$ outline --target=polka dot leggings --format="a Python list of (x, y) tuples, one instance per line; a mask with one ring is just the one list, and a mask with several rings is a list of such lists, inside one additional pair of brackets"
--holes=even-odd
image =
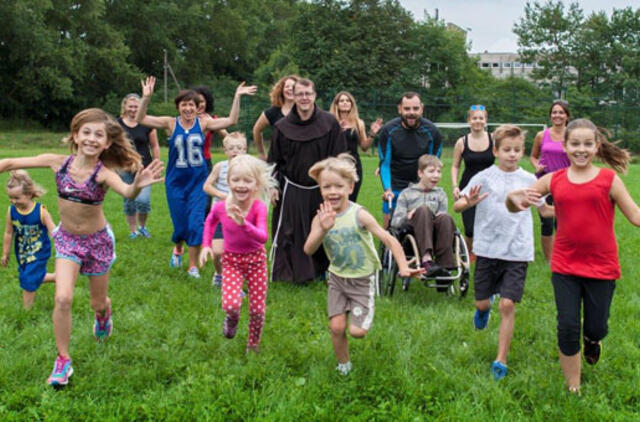
[(260, 342), (266, 309), (267, 277), (266, 252), (262, 249), (257, 251), (248, 253), (240, 253), (224, 252), (222, 259), (223, 274), (222, 293), (222, 308), (227, 314), (227, 318), (232, 321), (239, 319), (242, 302), (242, 293), (243, 281), (247, 279), (249, 298), (249, 330), (248, 347), (257, 346)]

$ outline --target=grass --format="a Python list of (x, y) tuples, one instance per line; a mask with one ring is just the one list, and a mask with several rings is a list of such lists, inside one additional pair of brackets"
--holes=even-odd
[[(54, 287), (46, 284), (38, 292), (34, 308), (28, 312), (21, 309), (21, 293), (13, 254), (0, 286), (0, 420), (360, 420), (636, 420), (640, 406), (640, 339), (637, 252), (640, 248), (638, 232), (619, 214), (616, 222), (623, 276), (618, 285), (611, 310), (610, 333), (604, 342), (603, 357), (596, 367), (584, 366), (582, 397), (566, 394), (557, 358), (555, 331), (555, 311), (549, 271), (536, 244), (536, 262), (530, 265), (524, 299), (517, 309), (516, 328), (509, 358), (509, 375), (499, 383), (493, 381), (488, 368), (496, 353), (499, 317), (495, 311), (487, 330), (476, 332), (472, 326), (473, 305), (472, 294), (463, 299), (445, 296), (416, 284), (407, 292), (398, 291), (392, 298), (378, 298), (374, 326), (365, 340), (349, 342), (355, 370), (347, 377), (338, 376), (327, 327), (325, 286), (321, 284), (299, 287), (278, 283), (270, 284), (267, 313), (261, 354), (246, 356), (247, 314), (244, 308), (238, 336), (229, 342), (220, 334), (223, 318), (218, 290), (211, 287), (212, 268), (207, 266), (200, 281), (188, 279), (185, 272), (169, 269), (171, 227), (163, 186), (153, 188), (150, 222), (151, 239), (128, 240), (121, 198), (110, 191), (103, 206), (116, 235), (118, 258), (111, 273), (110, 294), (113, 301), (115, 335), (105, 344), (96, 344), (91, 335), (92, 321), (86, 277), (80, 277), (75, 291), (71, 351), (76, 372), (68, 389), (54, 391), (45, 384), (56, 354), (51, 321)], [(43, 134), (47, 146), (15, 146), (15, 140), (40, 135), (11, 133), (0, 136), (3, 157), (35, 154), (53, 150), (60, 135)], [(361, 203), (380, 218), (380, 186), (373, 174), (375, 159), (365, 157), (365, 180), (360, 195)], [(42, 199), (58, 222), (54, 177), (50, 170), (31, 170), (32, 177), (49, 189)], [(624, 179), (633, 196), (640, 199), (640, 167), (634, 165)], [(449, 172), (451, 150), (445, 152), (443, 186), (450, 193)], [(7, 195), (0, 195), (0, 210), (8, 205)], [(2, 174), (0, 184), (5, 184), (8, 175)], [(536, 217), (536, 242), (540, 235)]]

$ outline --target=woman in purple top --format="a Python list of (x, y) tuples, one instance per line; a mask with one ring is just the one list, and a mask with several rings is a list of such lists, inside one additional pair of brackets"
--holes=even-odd
[[(570, 162), (564, 150), (563, 145), (565, 130), (570, 118), (570, 114), (568, 103), (563, 100), (555, 100), (550, 107), (549, 115), (552, 123), (551, 127), (541, 131), (536, 135), (530, 156), (530, 160), (536, 170), (536, 175), (538, 178), (544, 175), (569, 166)], [(550, 262), (553, 242), (553, 234), (555, 223), (554, 217), (541, 217), (541, 242), (546, 260)], [(554, 204), (550, 195), (547, 198), (547, 204)]]

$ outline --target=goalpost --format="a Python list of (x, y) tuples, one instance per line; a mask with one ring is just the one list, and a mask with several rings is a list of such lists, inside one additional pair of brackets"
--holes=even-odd
[[(456, 122), (438, 122), (434, 125), (440, 129), (443, 136), (443, 145), (449, 147), (453, 147), (457, 139), (469, 132), (469, 124), (465, 122), (464, 123)], [(541, 123), (512, 123), (522, 128), (532, 128), (540, 130), (546, 129), (548, 125)], [(486, 127), (496, 127), (507, 123), (487, 123)], [(448, 129), (449, 131), (444, 131)]]

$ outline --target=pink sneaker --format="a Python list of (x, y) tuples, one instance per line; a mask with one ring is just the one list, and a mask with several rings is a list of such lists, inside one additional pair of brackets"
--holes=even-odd
[(71, 365), (72, 362), (70, 358), (65, 358), (59, 355), (58, 355), (54, 364), (53, 370), (48, 380), (48, 384), (55, 387), (60, 386), (64, 386), (68, 384), (70, 378), (73, 374), (73, 369)]

